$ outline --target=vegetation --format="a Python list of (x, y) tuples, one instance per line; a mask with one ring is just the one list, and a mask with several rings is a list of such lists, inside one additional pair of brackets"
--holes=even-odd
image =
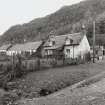
[(0, 87), (1, 87), (7, 91), (8, 91), (7, 84), (8, 82), (20, 77), (24, 74), (24, 69), (22, 65), (20, 57), (18, 55), (17, 60), (17, 62), (15, 63), (10, 63), (10, 60), (9, 63), (5, 62), (5, 64), (1, 64), (0, 67)]
[[(103, 63), (99, 64), (92, 64), (78, 65), (65, 67), (59, 68), (50, 69), (28, 73), (28, 74), (21, 77), (20, 77), (23, 72), (22, 72), (23, 70), (21, 64), (21, 60), (19, 56), (18, 59), (18, 66), (14, 66), (14, 69), (11, 69), (11, 65), (9, 68), (8, 66), (8, 74), (6, 69), (5, 74), (6, 72), (5, 78), (1, 79), (0, 77), (0, 81), (3, 81), (3, 84), (1, 84), (3, 88), (4, 89), (8, 92), (0, 98), (0, 102), (2, 100), (3, 105), (4, 105), (9, 102), (13, 102), (12, 103), (16, 100), (22, 97), (27, 98), (31, 98), (36, 97), (45, 96), (59, 90), (71, 85), (72, 85), (78, 82), (96, 74), (104, 70), (104, 65)], [(89, 83), (92, 82), (94, 82), (94, 80), (90, 80)], [(88, 83), (87, 81), (86, 85)], [(81, 85), (84, 86), (84, 85), (85, 84)], [(16, 78), (19, 77), (21, 78)]]
[[(100, 65), (102, 64), (96, 65), (98, 64), (88, 64), (84, 65), (80, 65), (68, 67), (56, 68), (47, 70), (39, 71), (33, 73), (33, 72), (28, 74), (21, 78), (16, 80), (12, 83), (7, 85), (10, 90), (15, 90), (17, 94), (20, 94), (20, 97), (31, 98), (35, 97), (44, 96), (52, 93), (66, 87), (74, 84), (91, 76), (95, 75), (100, 72), (104, 70), (104, 66), (101, 66), (105, 64)], [(18, 93), (19, 92), (21, 93)]]
[[(102, 34), (104, 34), (105, 32), (105, 25), (104, 27), (105, 21), (105, 0), (86, 0), (84, 1), (74, 5), (69, 6), (65, 6), (61, 8), (61, 9), (54, 13), (45, 17), (32, 20), (31, 22), (21, 25), (12, 26), (11, 28), (6, 31), (0, 39), (0, 43), (7, 43), (13, 41), (13, 43), (21, 43), (25, 40), (29, 41), (42, 39), (46, 39), (50, 33), (51, 32), (53, 31), (56, 35), (59, 35), (69, 33), (77, 32), (81, 31), (81, 28), (82, 24), (85, 24), (87, 31), (87, 36), (88, 36), (90, 40), (92, 36), (92, 20), (95, 19), (96, 21), (96, 26), (97, 34)], [(103, 38), (100, 39), (102, 42), (103, 43), (105, 44), (104, 40), (104, 36), (102, 36)], [(99, 35), (99, 39), (101, 36)], [(90, 42), (92, 41), (91, 39)]]

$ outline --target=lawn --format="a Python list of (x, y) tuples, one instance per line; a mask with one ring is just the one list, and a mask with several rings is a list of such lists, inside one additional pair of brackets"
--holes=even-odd
[(105, 70), (105, 61), (103, 61), (98, 63), (92, 64), (94, 63), (87, 64), (83, 64), (79, 65), (71, 66), (64, 67), (51, 69), (45, 70), (34, 72), (32, 72), (28, 74), (20, 79), (18, 79), (14, 81), (15, 87), (13, 88), (18, 89), (19, 89), (18, 91), (20, 90), (22, 94), (22, 96), (27, 97), (39, 97), (39, 96), (44, 94), (40, 93), (42, 89), (43, 90), (47, 90), (49, 92), (48, 94), (62, 89), (66, 87), (74, 84), (80, 81), (90, 77), (99, 73)]

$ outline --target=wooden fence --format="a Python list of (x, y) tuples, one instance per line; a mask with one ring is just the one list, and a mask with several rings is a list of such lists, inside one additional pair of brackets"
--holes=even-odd
[[(60, 60), (53, 58), (47, 58), (49, 59), (45, 58), (40, 58), (42, 59), (37, 58), (25, 59), (21, 59), (22, 66), (24, 67), (24, 70), (28, 71), (32, 71), (41, 70), (39, 69), (43, 70), (45, 68), (50, 68), (62, 66), (67, 65), (77, 64), (84, 63), (88, 61), (89, 61), (89, 56), (91, 55), (87, 55), (83, 58), (85, 59), (81, 59), (81, 56), (79, 59), (79, 57), (75, 59), (68, 58), (66, 59), (60, 59)], [(0, 61), (0, 65), (5, 65), (3, 66), (10, 65), (11, 65), (12, 62), (10, 61)], [(17, 61), (15, 59), (15, 65)]]

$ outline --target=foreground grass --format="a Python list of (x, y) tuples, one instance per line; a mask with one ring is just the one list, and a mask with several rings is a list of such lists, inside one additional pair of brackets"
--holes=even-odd
[(15, 85), (14, 89), (18, 89), (19, 92), (19, 90), (21, 91), (21, 95), (24, 97), (32, 98), (33, 97), (38, 97), (44, 94), (40, 94), (40, 91), (43, 90), (47, 90), (49, 94), (64, 88), (66, 87), (74, 84), (85, 79), (97, 74), (103, 71), (104, 71), (105, 67), (105, 62), (100, 62), (102, 63), (92, 64), (85, 64), (73, 66), (64, 67), (60, 68), (56, 68), (47, 70), (37, 71), (39, 72), (34, 72), (30, 73), (24, 77), (15, 81)]

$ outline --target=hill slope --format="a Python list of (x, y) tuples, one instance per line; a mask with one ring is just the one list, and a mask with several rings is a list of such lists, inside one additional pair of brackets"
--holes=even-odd
[(82, 2), (81, 2), (77, 4), (70, 6), (66, 6), (61, 8), (61, 9), (54, 13), (45, 17), (32, 20), (31, 22), (21, 25), (19, 25), (13, 26), (9, 29), (2, 35), (0, 39), (0, 43), (7, 43), (13, 41), (15, 42), (13, 43), (19, 43), (24, 41), (24, 39), (28, 40), (29, 41), (42, 39), (46, 39), (46, 38), (52, 30), (54, 34), (64, 34), (68, 33), (77, 32), (81, 30), (81, 24), (85, 24), (87, 28), (88, 32), (88, 36), (91, 37), (92, 33), (92, 20), (94, 17), (97, 21), (97, 22), (101, 21), (101, 24), (97, 25), (97, 33), (104, 33), (104, 26), (103, 26), (105, 18), (105, 0), (87, 0)]

